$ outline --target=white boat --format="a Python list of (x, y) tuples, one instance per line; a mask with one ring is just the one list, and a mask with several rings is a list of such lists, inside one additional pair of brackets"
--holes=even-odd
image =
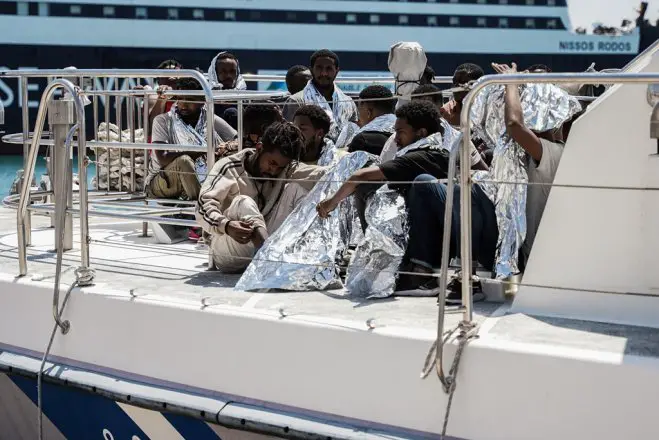
[[(69, 297), (61, 318), (69, 323), (64, 335), (53, 319), (53, 281), (56, 271), (53, 232), (46, 217), (32, 216), (31, 246), (23, 250), (16, 228), (16, 212), (4, 207), (0, 212), (0, 430), (8, 438), (36, 438), (37, 389), (42, 395), (44, 438), (61, 439), (300, 438), (439, 438), (446, 422), (448, 439), (593, 439), (654, 438), (659, 427), (653, 413), (659, 389), (659, 278), (651, 263), (659, 241), (656, 162), (659, 114), (657, 87), (653, 88), (649, 105), (647, 83), (659, 81), (657, 45), (630, 64), (620, 77), (629, 83), (610, 87), (573, 126), (524, 278), (513, 301), (476, 303), (473, 309), (478, 338), (463, 344), (451, 337), (441, 349), (445, 369), (457, 374), (449, 418), (445, 418), (450, 400), (433, 369), (425, 380), (419, 376), (437, 335), (438, 307), (435, 298), (398, 298), (388, 301), (355, 300), (335, 292), (247, 293), (231, 289), (237, 278), (205, 270), (209, 255), (192, 244), (161, 245), (142, 235), (142, 220), (89, 219), (89, 267), (95, 270), (94, 286), (76, 287), (59, 298)], [(64, 284), (89, 277), (89, 272), (66, 271), (85, 264), (87, 247), (72, 233), (72, 249), (64, 253)], [(455, 328), (467, 315), (447, 312), (442, 331)], [(40, 388), (37, 379), (45, 350), (48, 354)], [(90, 213), (99, 214), (100, 202), (90, 202)], [(459, 370), (448, 369), (457, 355)], [(127, 205), (137, 211), (143, 200)], [(14, 208), (16, 198), (4, 202)]]

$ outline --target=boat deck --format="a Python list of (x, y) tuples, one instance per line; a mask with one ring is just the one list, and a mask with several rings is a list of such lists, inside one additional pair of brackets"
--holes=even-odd
[[(319, 292), (284, 292), (258, 293), (238, 291), (233, 288), (240, 277), (207, 270), (208, 250), (190, 242), (167, 245), (157, 243), (153, 236), (141, 237), (142, 223), (138, 221), (108, 219), (92, 217), (90, 221), (91, 267), (96, 271), (95, 284), (104, 290), (119, 291), (144, 299), (188, 306), (195, 304), (199, 307), (230, 306), (294, 315), (313, 316), (324, 321), (363, 323), (366, 329), (367, 321), (380, 328), (385, 327), (403, 328), (431, 337), (436, 333), (437, 317), (437, 298), (405, 298), (369, 299), (352, 297), (342, 290)], [(530, 344), (563, 349), (578, 349), (618, 355), (659, 356), (659, 329), (507, 313), (510, 303), (482, 302), (474, 304), (475, 320), (481, 325), (480, 336), (494, 343)], [(35, 280), (52, 281), (55, 272), (54, 231), (47, 216), (32, 215), (32, 245), (28, 249), (28, 278)], [(18, 275), (18, 265), (15, 227), (16, 211), (0, 207), (0, 272)], [(74, 249), (63, 254), (63, 283), (70, 283), (74, 278), (72, 270), (79, 265), (79, 236), (77, 232), (77, 219), (74, 219)], [(445, 329), (456, 326), (463, 314), (449, 308), (445, 320)]]

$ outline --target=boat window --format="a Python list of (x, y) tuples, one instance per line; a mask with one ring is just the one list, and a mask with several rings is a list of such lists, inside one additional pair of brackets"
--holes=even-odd
[(174, 8), (170, 8), (168, 9), (168, 13), (167, 15), (168, 19), (176, 20), (179, 16), (178, 9)]
[(556, 4), (555, 0), (547, 0), (547, 5), (550, 6), (556, 6)]
[(458, 26), (460, 25), (460, 21), (459, 17), (450, 17), (449, 22), (450, 25), (453, 26)]
[(41, 16), (48, 16), (49, 14), (49, 7), (48, 3), (44, 3), (42, 2), (38, 4), (38, 15)]
[(508, 28), (509, 26), (508, 19), (506, 18), (500, 18), (499, 21), (499, 27), (502, 28)]
[(115, 7), (113, 6), (104, 6), (103, 9), (103, 15), (107, 17), (111, 17), (115, 15)]
[(430, 26), (436, 26), (438, 25), (438, 21), (436, 16), (428, 16), (427, 19), (427, 25)]
[(346, 17), (346, 22), (349, 23), (356, 23), (357, 21), (357, 15), (355, 14), (347, 14)]
[(194, 9), (193, 12), (193, 17), (194, 19), (203, 20), (204, 18), (204, 10), (202, 9)]
[(286, 15), (286, 19), (289, 21), (297, 21), (297, 14), (294, 12), (288, 12)]
[(533, 1), (535, 0), (526, 0), (526, 5), (531, 6), (533, 6), (535, 2)]
[(261, 15), (260, 11), (250, 11), (250, 15), (249, 15), (251, 20), (259, 20), (261, 19)]
[(487, 2), (487, 0), (477, 0), (477, 3), (480, 4), (486, 4)]
[(499, 0), (499, 2), (501, 5), (505, 5), (508, 4), (508, 0)]
[(547, 28), (550, 29), (556, 29), (557, 27), (557, 23), (556, 19), (552, 19), (547, 21)]
[(135, 10), (135, 17), (138, 19), (147, 19), (148, 17), (147, 8), (145, 7), (137, 7)]
[(224, 13), (225, 20), (236, 20), (236, 12), (233, 10), (226, 10)]
[(73, 15), (80, 15), (82, 11), (81, 6), (79, 5), (71, 5), (70, 8), (70, 14)]
[(535, 28), (535, 19), (531, 18), (527, 18), (525, 21), (525, 26), (528, 28)]
[(370, 23), (373, 24), (378, 24), (380, 21), (380, 16), (376, 14), (372, 14), (371, 16), (370, 14)]
[(409, 23), (409, 19), (407, 15), (401, 15), (398, 17), (398, 21), (400, 25), (401, 24), (405, 25)]
[(459, 3), (459, 0), (450, 0), (450, 3)]
[(326, 22), (327, 20), (327, 14), (325, 13), (318, 13), (316, 17), (318, 22)]
[(487, 19), (484, 17), (479, 17), (477, 20), (477, 25), (480, 27), (487, 27)]
[(28, 2), (18, 2), (17, 5), (17, 15), (29, 15), (29, 6)]

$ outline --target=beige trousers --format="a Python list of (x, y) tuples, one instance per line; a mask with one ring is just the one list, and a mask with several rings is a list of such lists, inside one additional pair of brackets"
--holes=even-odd
[[(258, 208), (257, 204), (251, 197), (240, 195), (234, 198), (230, 206), (223, 214), (232, 221), (238, 221), (251, 222), (257, 219), (264, 222), (269, 235), (275, 232), (282, 224), (287, 217), (300, 202), (308, 192), (297, 183), (288, 183), (285, 187), (279, 202), (265, 220)], [(226, 273), (239, 273), (245, 270), (255, 254), (255, 249), (252, 243), (243, 244), (239, 243), (226, 234), (216, 234), (211, 237), (211, 250), (215, 267), (219, 270)]]
[(149, 185), (148, 192), (151, 197), (162, 198), (177, 198), (185, 193), (190, 200), (197, 200), (200, 189), (200, 184), (196, 174), (195, 165), (191, 157), (187, 155), (182, 155), (175, 158), (172, 162), (165, 166), (163, 171), (167, 178), (165, 178), (160, 174), (154, 176)]

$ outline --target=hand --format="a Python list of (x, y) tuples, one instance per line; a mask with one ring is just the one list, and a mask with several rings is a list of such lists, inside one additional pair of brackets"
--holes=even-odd
[(172, 87), (165, 85), (159, 85), (156, 90), (158, 94), (158, 96), (157, 94), (159, 100), (167, 100), (167, 98), (164, 94), (163, 96), (163, 92), (170, 90), (172, 90)]
[(226, 227), (226, 233), (233, 239), (239, 243), (246, 244), (250, 242), (252, 238), (253, 233), (253, 229), (252, 225), (246, 222), (240, 221), (230, 221)]
[(238, 140), (231, 140), (233, 141), (223, 142), (218, 145), (215, 152), (216, 157), (222, 157), (230, 155), (238, 151)]
[(492, 63), (492, 67), (495, 71), (496, 72), (500, 74), (513, 74), (518, 72), (516, 63), (513, 62), (510, 67), (506, 64), (502, 64)]
[(317, 205), (316, 209), (319, 217), (324, 219), (328, 217), (333, 210), (335, 210), (339, 203), (335, 201), (334, 198), (329, 198), (322, 201)]

